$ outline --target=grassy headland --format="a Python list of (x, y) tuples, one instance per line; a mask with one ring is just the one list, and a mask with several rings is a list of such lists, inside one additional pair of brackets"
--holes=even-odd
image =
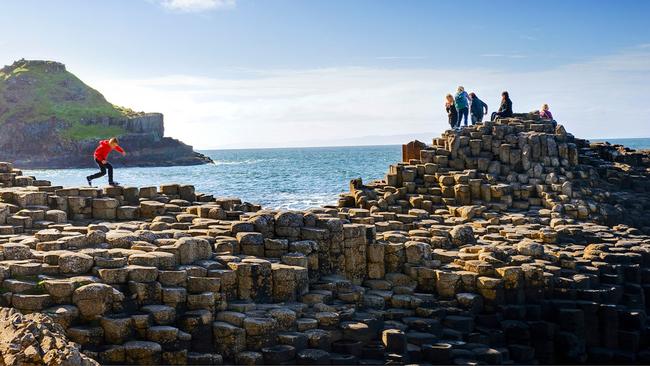
[(103, 118), (121, 118), (135, 116), (141, 114), (130, 109), (117, 106), (108, 102), (101, 93), (87, 85), (74, 75), (66, 70), (64, 65), (56, 62), (19, 60), (10, 65), (0, 69), (0, 125), (5, 123), (14, 121), (26, 123), (47, 121), (53, 119), (67, 122), (68, 127), (61, 133), (62, 137), (77, 140), (123, 134), (124, 130), (120, 127), (83, 123), (81, 122)]

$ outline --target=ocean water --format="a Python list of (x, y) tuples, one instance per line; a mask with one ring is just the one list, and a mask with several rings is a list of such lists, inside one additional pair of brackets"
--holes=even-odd
[[(138, 186), (149, 186), (170, 183), (194, 184), (197, 191), (221, 196), (238, 197), (245, 201), (262, 204), (266, 208), (302, 209), (336, 203), (339, 194), (348, 191), (349, 180), (360, 177), (365, 181), (383, 178), (389, 166), (401, 160), (401, 146), (396, 145), (380, 146), (336, 147), (221, 150), (200, 151), (213, 159), (215, 164), (197, 166), (148, 168), (130, 167), (119, 167), (115, 169), (115, 179), (123, 185)], [(26, 174), (49, 180), (55, 185), (71, 186), (86, 185), (85, 177), (96, 170), (90, 169), (65, 169), (61, 170), (26, 170)], [(637, 149), (650, 149), (650, 138), (633, 138), (629, 139), (607, 139), (610, 143), (623, 145)], [(106, 179), (93, 181), (97, 185), (106, 185)], [(115, 165), (119, 165), (119, 157), (114, 157)]]
[(618, 138), (614, 139), (592, 139), (588, 141), (595, 142), (602, 142), (606, 141), (612, 144), (616, 144), (623, 145), (632, 149), (637, 149), (635, 150), (644, 149), (650, 149), (650, 138)]
[[(365, 181), (383, 178), (390, 164), (398, 162), (401, 158), (401, 145), (383, 146), (294, 148), (266, 149), (215, 150), (201, 152), (211, 157), (215, 163), (200, 166), (143, 168), (135, 167), (115, 167), (115, 180), (125, 186), (156, 186), (167, 183), (193, 184), (197, 191), (222, 196), (238, 197), (245, 201), (261, 204), (268, 208), (302, 209), (336, 203), (339, 193), (348, 191), (349, 180), (361, 177)], [(58, 170), (25, 170), (24, 174), (51, 181), (53, 185), (73, 186), (86, 185), (85, 178), (96, 170), (90, 169), (62, 169)], [(106, 176), (92, 182), (95, 185), (106, 185)], [(119, 156), (111, 156), (115, 165), (119, 165)]]

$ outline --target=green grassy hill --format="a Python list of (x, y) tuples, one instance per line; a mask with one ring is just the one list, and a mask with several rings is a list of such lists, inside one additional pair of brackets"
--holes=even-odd
[(87, 85), (74, 75), (66, 70), (63, 64), (50, 61), (41, 61), (19, 60), (10, 65), (0, 69), (0, 125), (9, 122), (20, 122), (24, 123), (45, 121), (53, 119), (67, 122), (61, 136), (74, 140), (107, 136), (119, 136), (124, 132), (121, 127), (81, 123), (82, 120), (91, 120), (104, 117), (119, 118), (135, 116), (139, 114), (129, 109), (117, 106), (108, 102), (101, 93)]
[(128, 152), (127, 156), (116, 156), (115, 163), (130, 166), (159, 166), (208, 164), (212, 159), (194, 151), (191, 146), (164, 134), (164, 116), (160, 113), (150, 113), (138, 112), (111, 104), (96, 90), (87, 85), (67, 70), (64, 64), (58, 62), (22, 59), (0, 69), (0, 161), (10, 161), (23, 168), (77, 168), (94, 166), (93, 153), (99, 140), (119, 136), (120, 143)]

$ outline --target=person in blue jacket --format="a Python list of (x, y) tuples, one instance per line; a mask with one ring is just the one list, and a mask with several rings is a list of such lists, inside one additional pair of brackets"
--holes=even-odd
[(469, 98), (467, 93), (465, 91), (463, 86), (458, 86), (456, 95), (455, 96), (455, 105), (458, 112), (458, 118), (457, 125), (459, 129), (464, 116), (464, 126), (466, 127), (468, 124), (469, 102)]
[(474, 92), (469, 93), (470, 105), (470, 109), (471, 121), (472, 125), (482, 122), (484, 115), (488, 113), (488, 105), (478, 98)]

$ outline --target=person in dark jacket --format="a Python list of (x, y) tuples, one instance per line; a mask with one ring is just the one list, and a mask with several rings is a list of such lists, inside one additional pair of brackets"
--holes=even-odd
[(491, 116), (491, 121), (494, 121), (498, 117), (512, 117), (513, 115), (512, 102), (509, 97), (509, 92), (505, 91), (501, 94), (502, 96), (501, 103), (499, 108), (497, 112), (493, 112)]
[(458, 118), (458, 114), (455, 105), (454, 101), (454, 97), (450, 94), (447, 94), (445, 98), (446, 99), (445, 106), (448, 116), (448, 120), (451, 128), (454, 129), (457, 127)]
[(483, 101), (478, 98), (474, 92), (469, 93), (470, 103), (470, 107), (471, 121), (472, 125), (482, 122), (483, 116), (488, 113), (488, 106)]

